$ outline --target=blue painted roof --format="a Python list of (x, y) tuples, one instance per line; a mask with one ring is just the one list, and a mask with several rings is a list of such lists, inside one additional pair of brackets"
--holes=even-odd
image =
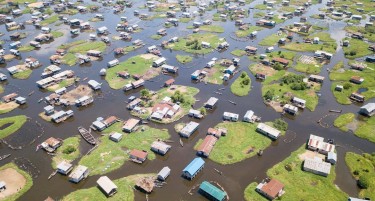
[(196, 158), (192, 161), (189, 164), (189, 165), (184, 168), (183, 172), (187, 172), (191, 175), (195, 175), (198, 170), (205, 164), (205, 162), (202, 158), (198, 157)]

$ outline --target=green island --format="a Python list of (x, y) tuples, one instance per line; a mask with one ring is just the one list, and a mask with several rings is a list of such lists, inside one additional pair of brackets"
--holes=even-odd
[(348, 40), (349, 42), (349, 46), (345, 47), (345, 45), (343, 48), (345, 57), (349, 59), (353, 59), (363, 57), (374, 53), (372, 51), (368, 49), (369, 44), (363, 41), (364, 40), (354, 39), (350, 39), (346, 38), (343, 40)]
[(224, 28), (222, 26), (212, 25), (202, 25), (204, 26), (200, 26), (199, 29), (203, 31), (211, 32), (216, 33), (222, 33), (224, 32)]
[(356, 26), (347, 26), (343, 29), (346, 31), (350, 33), (358, 33), (356, 32), (362, 33), (365, 38), (366, 38), (371, 42), (375, 42), (375, 31), (374, 27), (368, 26), (370, 27)]
[(5, 201), (11, 201), (16, 200), (29, 190), (33, 185), (33, 181), (31, 176), (26, 172), (25, 171), (20, 169), (16, 164), (12, 163), (8, 163), (0, 167), (0, 175), (1, 181), (3, 181), (7, 184), (13, 184), (11, 185), (7, 185), (6, 193), (2, 194), (2, 200)]
[(242, 72), (240, 76), (233, 82), (230, 88), (232, 93), (238, 96), (244, 96), (248, 95), (251, 89), (251, 80), (247, 73), (246, 72)]
[(64, 35), (63, 32), (57, 31), (51, 31), (51, 35), (52, 34), (54, 38), (58, 38), (63, 36)]
[(144, 150), (148, 150), (148, 159), (153, 160), (156, 158), (155, 153), (150, 150), (151, 143), (159, 139), (166, 140), (170, 138), (170, 136), (167, 130), (156, 129), (146, 126), (142, 126), (136, 131), (129, 134), (122, 132), (122, 126), (123, 126), (122, 122), (117, 122), (110, 127), (105, 130), (105, 133), (108, 134), (112, 132), (117, 132), (123, 134), (123, 137), (121, 141), (117, 143), (109, 139), (108, 135), (101, 137), (99, 145), (90, 155), (85, 155), (80, 159), (79, 164), (86, 166), (90, 169), (90, 175), (99, 175), (107, 173), (117, 169), (121, 167), (128, 159), (127, 151), (124, 150), (125, 147), (128, 150), (135, 149)]
[(238, 49), (234, 50), (230, 53), (233, 54), (235, 56), (239, 57), (243, 56), (247, 54), (246, 51)]
[[(178, 42), (169, 44), (165, 47), (167, 48), (178, 51), (184, 51), (189, 53), (200, 54), (207, 54), (213, 51), (218, 45), (218, 44), (222, 42), (217, 35), (210, 33), (206, 33), (200, 34), (202, 33), (195, 33), (197, 34), (192, 34), (180, 39)], [(203, 47), (201, 43), (204, 42), (210, 43), (210, 47)]]
[(355, 114), (353, 113), (344, 113), (346, 114), (342, 114), (334, 120), (334, 126), (338, 128), (343, 131), (347, 131), (349, 130), (348, 125), (349, 123), (353, 122), (353, 121), (355, 118)]
[(122, 78), (117, 75), (118, 72), (125, 71), (129, 73), (131, 75), (139, 75), (144, 77), (142, 78), (146, 80), (152, 78), (160, 74), (161, 70), (161, 68), (156, 68), (152, 67), (153, 60), (154, 61), (158, 59), (158, 57), (157, 56), (150, 54), (141, 54), (143, 55), (138, 55), (130, 58), (125, 61), (120, 63), (120, 64), (108, 69), (106, 74), (105, 79), (109, 84), (109, 86), (113, 89), (120, 89), (126, 84), (134, 80), (133, 78), (126, 79)]
[(132, 175), (118, 179), (114, 180), (113, 181), (118, 188), (117, 193), (110, 197), (109, 198), (104, 195), (98, 187), (92, 187), (87, 189), (83, 189), (77, 190), (67, 195), (62, 198), (62, 201), (66, 201), (87, 200), (96, 200), (100, 201), (111, 200), (134, 201), (135, 197), (133, 188), (138, 180), (144, 177), (157, 176), (154, 174), (138, 174), (136, 175)]
[[(290, 156), (274, 166), (271, 169), (267, 170), (267, 175), (268, 177), (276, 179), (285, 185), (284, 189), (286, 193), (280, 198), (284, 200), (298, 201), (302, 198), (312, 197), (316, 200), (323, 200), (338, 201), (347, 200), (348, 197), (345, 192), (342, 191), (337, 188), (334, 183), (336, 176), (334, 168), (331, 169), (331, 173), (326, 177), (303, 171), (301, 167), (303, 162), (302, 158), (304, 153), (306, 152), (304, 144), (297, 150), (293, 152)], [(257, 201), (266, 200), (265, 198), (261, 199), (256, 194), (260, 195), (255, 191), (256, 183), (252, 183), (245, 189), (244, 195), (245, 201)], [(301, 186), (303, 186), (303, 190), (301, 190)]]
[(188, 55), (176, 55), (176, 57), (177, 61), (183, 64), (185, 64), (191, 62), (193, 59), (194, 58)]
[(42, 26), (46, 26), (50, 24), (54, 23), (59, 20), (59, 19), (58, 15), (54, 15), (42, 21), (41, 24)]
[(70, 137), (66, 139), (63, 140), (63, 142), (62, 146), (58, 148), (55, 154), (57, 154), (53, 157), (52, 162), (52, 166), (55, 170), (56, 169), (58, 164), (63, 161), (70, 163), (74, 160), (78, 158), (80, 155), (79, 142), (80, 144), (80, 137), (76, 136), (72, 137)]
[(155, 40), (158, 40), (162, 38), (163, 36), (155, 34), (156, 35), (152, 35), (151, 38)]
[[(335, 66), (337, 70), (330, 72), (329, 77), (332, 81), (331, 89), (338, 103), (346, 105), (352, 103), (349, 98), (352, 93), (360, 90), (361, 89), (364, 91), (359, 94), (365, 96), (365, 100), (371, 99), (371, 98), (375, 97), (375, 80), (373, 79), (375, 75), (375, 71), (373, 69), (375, 68), (375, 64), (371, 63), (361, 63), (361, 65), (365, 65), (367, 67), (360, 71), (352, 69), (342, 69), (343, 65)], [(364, 79), (364, 80), (361, 84), (357, 84), (350, 81), (353, 76), (357, 76)], [(336, 90), (337, 85), (343, 86), (343, 89), (340, 91)], [(354, 63), (352, 60), (348, 63)]]
[(61, 61), (65, 64), (71, 66), (75, 65), (78, 60), (76, 56), (77, 53), (86, 55), (86, 52), (90, 50), (95, 50), (103, 52), (106, 48), (107, 47), (105, 43), (101, 41), (94, 41), (94, 42), (83, 40), (78, 40), (70, 43), (64, 44), (63, 44), (58, 47), (58, 49), (62, 49), (67, 50), (67, 54), (65, 54)]
[(132, 115), (145, 119), (151, 115), (154, 105), (162, 102), (165, 97), (170, 97), (174, 103), (179, 102), (181, 107), (179, 111), (174, 114), (172, 118), (164, 118), (160, 121), (155, 119), (150, 120), (160, 123), (169, 123), (174, 122), (180, 119), (184, 116), (188, 114), (189, 110), (196, 101), (194, 97), (200, 91), (197, 88), (178, 85), (173, 85), (173, 89), (171, 88), (164, 88), (158, 91), (153, 95), (146, 89), (144, 89), (140, 92), (143, 102), (141, 108), (146, 112), (142, 113), (138, 113), (134, 111), (131, 112)]
[[(1, 118), (0, 121), (0, 128), (2, 128), (0, 131), (0, 139), (2, 139), (16, 132), (26, 123), (27, 119), (28, 118), (24, 115), (19, 115), (17, 116)], [(3, 126), (6, 125), (6, 126), (4, 129)]]
[(22, 71), (12, 75), (12, 77), (13, 77), (17, 79), (21, 79), (23, 80), (29, 78), (32, 72), (32, 70), (28, 68), (23, 70)]
[(34, 50), (36, 48), (30, 45), (24, 45), (22, 46), (18, 49), (20, 52), (29, 52)]
[[(233, 164), (254, 156), (260, 150), (264, 150), (271, 144), (272, 140), (256, 131), (257, 123), (253, 124), (244, 122), (226, 122), (220, 123), (215, 128), (226, 128), (228, 132), (226, 136), (221, 137), (216, 143), (213, 149), (210, 154), (209, 159), (217, 163), (226, 165), (229, 164)], [(200, 139), (195, 146), (196, 150), (203, 141), (204, 140)], [(267, 124), (274, 124), (271, 122), (267, 122)], [(286, 132), (282, 131), (283, 135)]]
[[(282, 111), (281, 105), (289, 102), (293, 96), (295, 96), (306, 100), (306, 106), (309, 110), (314, 111), (318, 103), (318, 97), (315, 91), (320, 91), (321, 85), (316, 83), (310, 82), (304, 82), (303, 79), (305, 78), (304, 75), (299, 75), (289, 72), (285, 74), (285, 71), (273, 71), (267, 70), (265, 74), (269, 74), (272, 76), (265, 78), (267, 82), (263, 82), (262, 87), (262, 95), (265, 101), (278, 112)], [(252, 72), (259, 72), (259, 68), (253, 67)], [(263, 67), (264, 70), (269, 68)], [(278, 83), (274, 83), (275, 80)]]
[(347, 152), (345, 156), (345, 161), (350, 170), (350, 171), (352, 175), (357, 181), (358, 185), (361, 189), (359, 193), (359, 198), (369, 198), (374, 201), (375, 197), (375, 155), (374, 153), (370, 154), (366, 153), (362, 154), (362, 155), (351, 152)]

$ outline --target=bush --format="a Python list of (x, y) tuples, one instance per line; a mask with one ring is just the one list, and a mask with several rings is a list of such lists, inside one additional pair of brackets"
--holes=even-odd
[(67, 148), (63, 150), (63, 153), (68, 155), (76, 151), (76, 148), (72, 146), (68, 146)]
[(357, 183), (359, 187), (363, 189), (367, 189), (369, 187), (370, 183), (370, 179), (368, 178), (371, 178), (366, 175), (361, 175), (358, 180)]
[(355, 56), (357, 53), (357, 52), (353, 50), (349, 52), (350, 57), (351, 56)]
[(241, 74), (241, 78), (245, 78), (246, 76), (246, 72), (242, 72)]
[(343, 86), (344, 89), (346, 90), (350, 88), (351, 88), (351, 84), (349, 83), (345, 83)]
[(274, 91), (273, 90), (269, 90), (269, 92), (268, 90), (264, 96), (264, 99), (267, 100), (272, 100), (274, 95)]
[(288, 128), (288, 123), (282, 119), (280, 118), (276, 119), (273, 123), (274, 127), (280, 130), (286, 131)]
[(353, 172), (354, 175), (359, 175), (359, 170), (356, 170), (354, 171)]
[(206, 115), (207, 113), (206, 109), (203, 107), (199, 109), (201, 110), (200, 111), (202, 115)]
[(250, 81), (250, 79), (248, 78), (244, 78), (246, 79), (243, 79), (241, 83), (244, 85), (249, 85)]
[(178, 102), (183, 103), (185, 102), (185, 98), (184, 97), (182, 93), (181, 95), (181, 92), (177, 90), (172, 96), (171, 98), (174, 103)]

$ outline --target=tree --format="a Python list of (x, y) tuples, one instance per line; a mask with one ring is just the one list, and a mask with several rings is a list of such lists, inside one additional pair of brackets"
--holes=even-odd
[(183, 103), (185, 102), (185, 98), (184, 97), (182, 93), (181, 95), (181, 92), (177, 90), (172, 96), (172, 98), (171, 96), (172, 101), (176, 103), (177, 102)]
[(343, 86), (344, 89), (346, 90), (350, 88), (351, 88), (351, 84), (349, 83), (345, 83)]
[(288, 128), (288, 123), (284, 120), (280, 118), (276, 119), (275, 119), (273, 123), (274, 127), (280, 130), (286, 131)]
[(241, 74), (241, 78), (245, 78), (247, 76), (246, 73), (247, 72), (242, 72)]
[(273, 90), (269, 90), (269, 92), (268, 90), (264, 96), (264, 99), (267, 100), (272, 100), (274, 95), (274, 91)]
[(201, 110), (200, 111), (202, 115), (206, 115), (207, 113), (206, 109), (203, 107), (199, 109)]
[(151, 94), (149, 90), (147, 89), (142, 89), (140, 92), (141, 97), (145, 99), (150, 99), (151, 98)]
[(243, 79), (241, 83), (244, 85), (249, 85), (250, 81), (250, 79), (248, 78), (244, 78), (246, 79)]

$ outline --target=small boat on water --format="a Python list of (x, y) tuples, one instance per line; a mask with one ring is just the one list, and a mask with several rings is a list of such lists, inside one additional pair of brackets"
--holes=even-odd
[(79, 128), (78, 126), (78, 130), (80, 134), (88, 143), (92, 145), (96, 145), (97, 143), (96, 139), (92, 136), (90, 132), (84, 128), (80, 126)]

